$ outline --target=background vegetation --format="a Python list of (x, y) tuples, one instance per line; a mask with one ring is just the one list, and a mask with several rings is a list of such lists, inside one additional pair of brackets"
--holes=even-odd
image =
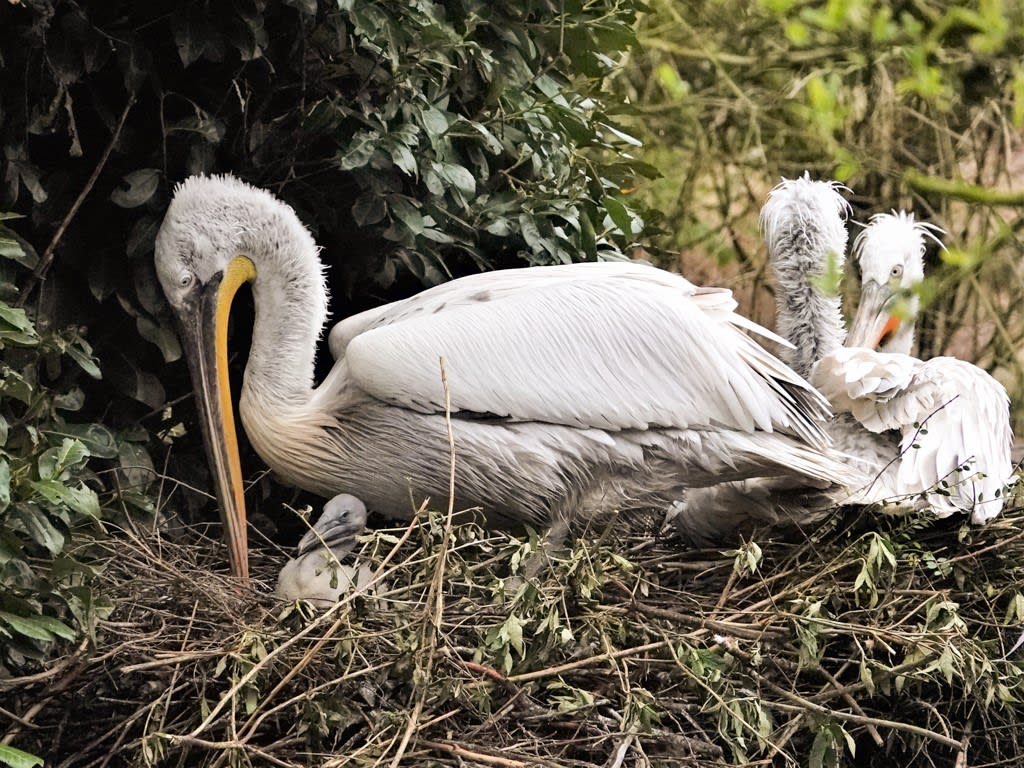
[(631, 125), (645, 141), (644, 159), (664, 172), (659, 180), (642, 186), (636, 196), (665, 213), (665, 233), (656, 243), (689, 274), (725, 281), (743, 291), (749, 313), (770, 323), (775, 305), (767, 297), (765, 256), (757, 232), (757, 214), (767, 191), (782, 176), (793, 177), (808, 169), (815, 177), (839, 179), (851, 188), (858, 221), (873, 213), (903, 207), (945, 228), (947, 253), (931, 253), (932, 279), (924, 290), (929, 310), (922, 319), (921, 356), (951, 353), (990, 368), (1010, 389), (1019, 421), (1024, 400), (1021, 351), (1024, 331), (1018, 312), (1024, 288), (1020, 255), (1024, 210), (1019, 183), (1024, 167), (1020, 146), (1024, 115), (1024, 9), (1019, 4), (981, 1), (973, 3), (773, 0), (711, 0), (688, 3), (652, 0), (639, 26), (640, 44), (612, 82), (639, 110)]
[[(36, 762), (11, 744), (42, 753), (64, 729), (60, 714), (124, 691), (87, 686), (89, 680), (124, 675), (137, 704), (87, 742), (61, 742), (70, 753), (121, 753), (147, 765), (199, 756), (218, 764), (256, 759), (227, 725), (220, 742), (197, 743), (188, 719), (198, 713), (174, 708), (183, 674), (197, 685), (185, 699), (211, 707), (222, 694), (232, 705), (217, 711), (233, 724), (236, 704), (250, 713), (276, 706), (300, 662), (287, 656), (261, 686), (247, 684), (270, 642), (282, 642), (276, 617), (249, 601), (230, 615), (255, 629), (194, 647), (194, 618), (202, 605), (204, 627), (217, 626), (214, 614), (233, 603), (188, 579), (213, 578), (180, 524), (211, 518), (204, 456), (189, 401), (189, 378), (152, 267), (152, 241), (175, 183), (191, 173), (229, 171), (271, 189), (299, 211), (329, 260), (336, 317), (475, 269), (619, 257), (642, 245), (656, 259), (678, 264), (691, 279), (737, 287), (746, 311), (771, 325), (770, 287), (756, 229), (757, 210), (779, 175), (837, 177), (853, 188), (862, 220), (871, 212), (907, 205), (950, 232), (929, 287), (922, 355), (946, 350), (979, 362), (1001, 377), (1021, 408), (1021, 192), (1015, 187), (1024, 119), (1024, 12), (1013, 3), (918, 0), (894, 5), (870, 0), (159, 0), (156, 3), (18, 0), (0, 5), (0, 760), (18, 766)], [(928, 735), (966, 723), (929, 720), (916, 703), (942, 697), (984, 724), (1015, 727), (1011, 707), (1019, 683), (999, 628), (1024, 619), (1015, 586), (1021, 555), (994, 531), (979, 543), (964, 530), (919, 547), (913, 526), (880, 544), (862, 532), (793, 553), (767, 550), (768, 563), (797, 562), (835, 575), (817, 601), (801, 603), (781, 620), (799, 651), (774, 685), (812, 703), (809, 684), (859, 692), (827, 699), (832, 711), (808, 710), (804, 703), (773, 707), (746, 692), (768, 695), (748, 663), (761, 647), (706, 646), (709, 628), (671, 641), (653, 663), (675, 665), (687, 678), (630, 677), (595, 698), (592, 678), (543, 677), (544, 704), (571, 723), (577, 711), (598, 717), (587, 764), (623, 734), (674, 723), (672, 734), (694, 727), (709, 748), (739, 763), (757, 758), (839, 765), (889, 710), (927, 730), (899, 748), (951, 765), (960, 753)], [(459, 600), (495, 601), (468, 634), (426, 641), (439, 616), (396, 612), (393, 626), (370, 622), (370, 633), (410, 632), (408, 644), (372, 647), (398, 676), (377, 691), (400, 721), (405, 713), (396, 700), (442, 717), (444, 703), (475, 701), (481, 723), (526, 692), (482, 706), (457, 675), (444, 691), (428, 673), (438, 648), (519, 675), (584, 653), (613, 654), (679, 631), (678, 617), (621, 624), (622, 597), (604, 599), (629, 564), (597, 544), (598, 576), (565, 580), (591, 594), (581, 602), (558, 591), (557, 579), (507, 613), (502, 595), (468, 588), (442, 610), (465, 611)], [(284, 719), (250, 720), (252, 745), (297, 760), (353, 713), (336, 701), (353, 693), (323, 669), (316, 676), (328, 698), (284, 699)], [(633, 598), (660, 594), (649, 607), (662, 608), (683, 593), (684, 574), (707, 566), (711, 622), (738, 578), (757, 579), (759, 558), (709, 565), (637, 546)], [(249, 455), (250, 500), (276, 513), (288, 499)], [(409, 558), (404, 598), (412, 602), (449, 564), (443, 552), (426, 565)], [(981, 549), (992, 570), (968, 583), (963, 571), (935, 564)], [(155, 661), (160, 632), (195, 666), (137, 666)], [(482, 562), (519, 546), (516, 542), (465, 544)], [(863, 638), (885, 639), (909, 621), (920, 636), (863, 649)], [(864, 612), (920, 591), (933, 595), (918, 607)], [(243, 311), (234, 333), (237, 382), (248, 324)], [(790, 599), (793, 585), (774, 581), (757, 600)], [(256, 518), (270, 539), (282, 538), (272, 517)], [(128, 541), (160, 542), (127, 560)], [(828, 558), (845, 558), (851, 572), (829, 571)], [(805, 714), (789, 723), (779, 714), (803, 705)]]

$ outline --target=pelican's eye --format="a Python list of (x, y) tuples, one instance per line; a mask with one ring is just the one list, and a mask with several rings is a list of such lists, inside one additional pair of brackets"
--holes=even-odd
[(193, 273), (189, 271), (183, 271), (179, 276), (178, 281), (179, 286), (183, 291), (191, 287), (195, 279)]
[(903, 273), (903, 265), (897, 264), (892, 267), (890, 274), (891, 278), (894, 278), (898, 279), (902, 277)]

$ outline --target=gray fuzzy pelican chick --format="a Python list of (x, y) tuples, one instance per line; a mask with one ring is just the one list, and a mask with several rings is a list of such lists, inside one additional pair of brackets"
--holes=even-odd
[(357, 536), (364, 531), (367, 517), (366, 507), (359, 499), (349, 494), (339, 494), (328, 501), (315, 525), (302, 537), (297, 548), (297, 555), (286, 563), (280, 572), (275, 593), (281, 599), (291, 601), (302, 599), (321, 607), (326, 607), (336, 602), (343, 594), (368, 582), (370, 575), (369, 567), (349, 556), (355, 547)]

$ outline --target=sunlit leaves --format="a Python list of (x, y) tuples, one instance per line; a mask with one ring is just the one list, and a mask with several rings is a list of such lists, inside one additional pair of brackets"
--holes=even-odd
[(10, 768), (33, 768), (44, 765), (43, 759), (27, 752), (18, 749), (5, 744), (0, 744), (0, 764), (4, 764)]

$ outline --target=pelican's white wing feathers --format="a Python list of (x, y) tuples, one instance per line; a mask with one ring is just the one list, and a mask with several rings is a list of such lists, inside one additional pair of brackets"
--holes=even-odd
[(908, 410), (921, 410), (927, 405), (917, 401), (914, 396), (894, 398), (907, 393), (921, 361), (907, 355), (892, 353), (880, 353), (870, 349), (842, 347), (826, 355), (814, 365), (810, 378), (812, 382), (830, 402), (835, 412), (850, 412), (863, 426), (873, 432), (881, 432), (892, 429), (899, 429), (910, 422)]
[(444, 397), (439, 360), (444, 357), (453, 410), (526, 420), (617, 430), (655, 426), (681, 428), (716, 426), (745, 431), (783, 431), (820, 446), (826, 443), (817, 420), (828, 411), (823, 398), (740, 329), (745, 328), (774, 336), (734, 312), (736, 304), (727, 290), (698, 288), (677, 275), (636, 263), (603, 263), (488, 273), (459, 281), (458, 290), (441, 286), (393, 306), (390, 312), (372, 311), (347, 320), (332, 331), (332, 349), (344, 359), (348, 377), (369, 395), (389, 403), (425, 412), (444, 411)]
[[(907, 401), (901, 409), (906, 412), (901, 444), (903, 455), (899, 471), (900, 485), (912, 488), (939, 488), (938, 492), (928, 494), (929, 503), (941, 517), (959, 510), (971, 510), (972, 522), (981, 523), (998, 515), (1003, 507), (1002, 489), (1010, 481), (1013, 470), (1011, 457), (1012, 439), (1008, 396), (1004, 387), (979, 367), (951, 357), (937, 357), (920, 363), (906, 397), (893, 399)], [(886, 417), (900, 416), (898, 410)]]
[(847, 347), (824, 358), (815, 369), (812, 380), (830, 400), (837, 411), (848, 411), (863, 425), (874, 432), (897, 430), (901, 432), (899, 464), (896, 475), (900, 494), (927, 494), (928, 503), (940, 517), (960, 510), (971, 511), (973, 522), (981, 523), (998, 515), (1003, 507), (1001, 489), (1010, 481), (1013, 469), (1011, 457), (1012, 437), (1007, 390), (979, 367), (948, 356), (922, 361), (908, 356)]

